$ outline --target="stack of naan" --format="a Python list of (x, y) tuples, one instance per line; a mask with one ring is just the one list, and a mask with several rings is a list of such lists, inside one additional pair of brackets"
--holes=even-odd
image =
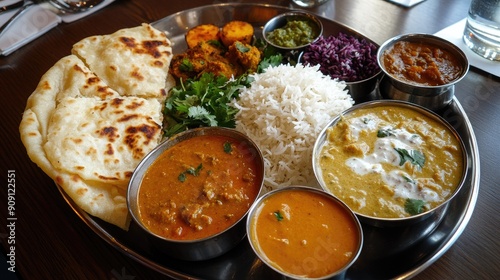
[(162, 106), (171, 81), (167, 73), (172, 56), (171, 44), (165, 34), (148, 24), (142, 24), (141, 26), (120, 30), (112, 34), (85, 38), (73, 46), (72, 54), (63, 58), (44, 74), (36, 89), (29, 98), (20, 126), (21, 138), (31, 159), (60, 186), (77, 205), (90, 214), (124, 229), (128, 229), (129, 221), (126, 199), (127, 186), (133, 171), (142, 158), (161, 141), (162, 133)]

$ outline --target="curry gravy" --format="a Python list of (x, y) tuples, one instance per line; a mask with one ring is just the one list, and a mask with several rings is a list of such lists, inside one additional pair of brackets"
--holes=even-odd
[(390, 75), (400, 80), (415, 84), (427, 86), (437, 86), (447, 84), (459, 78), (463, 70), (457, 58), (450, 52), (433, 44), (418, 42), (412, 42), (402, 41), (396, 43), (390, 48), (384, 52), (383, 59), (383, 63), (386, 70)]
[(254, 246), (273, 267), (286, 273), (307, 278), (318, 278), (327, 276), (340, 270), (350, 263), (357, 255), (360, 245), (360, 230), (351, 212), (345, 207), (328, 196), (318, 193), (301, 189), (292, 189), (274, 193), (263, 200), (251, 218), (249, 236)]
[(171, 239), (180, 240), (194, 240), (204, 238), (222, 232), (243, 217), (259, 193), (263, 175), (258, 167), (255, 154), (249, 149), (249, 145), (227, 136), (211, 135), (203, 135), (184, 140), (164, 151), (147, 170), (142, 181), (138, 196), (138, 202), (140, 218), (147, 228), (158, 235)]
[[(462, 149), (459, 141), (447, 127), (429, 117), (410, 109), (396, 106), (380, 106), (367, 109), (359, 109), (341, 117), (339, 121), (327, 131), (327, 141), (320, 154), (319, 163), (325, 185), (333, 194), (350, 206), (353, 211), (369, 216), (387, 218), (399, 218), (417, 214), (435, 208), (451, 196), (459, 184), (464, 170)], [(420, 205), (420, 212), (412, 212), (412, 206)]]

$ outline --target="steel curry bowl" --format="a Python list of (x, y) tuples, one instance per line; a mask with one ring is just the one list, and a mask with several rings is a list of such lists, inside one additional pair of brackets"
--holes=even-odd
[(247, 236), (251, 246), (258, 257), (268, 266), (288, 279), (343, 279), (346, 272), (355, 262), (361, 252), (363, 245), (363, 233), (360, 222), (354, 213), (342, 202), (330, 194), (319, 189), (305, 186), (289, 186), (268, 192), (258, 199), (251, 208), (247, 220)]
[(464, 183), (468, 167), (468, 158), (464, 143), (459, 135), (452, 126), (437, 114), (421, 106), (402, 101), (390, 100), (378, 100), (359, 104), (348, 109), (334, 119), (322, 130), (314, 145), (312, 162), (315, 175), (321, 187), (336, 196), (348, 205), (358, 216), (363, 223), (379, 227), (393, 227), (406, 226), (426, 220), (431, 216), (443, 214), (441, 212), (460, 190)]
[(246, 235), (245, 226), (247, 211), (259, 195), (263, 185), (264, 175), (264, 165), (262, 155), (258, 147), (245, 135), (233, 129), (217, 127), (206, 127), (186, 131), (166, 140), (148, 154), (139, 164), (133, 174), (128, 187), (127, 198), (128, 208), (133, 220), (150, 240), (152, 245), (167, 256), (183, 260), (193, 261), (210, 259), (226, 253), (239, 243)]
[(465, 54), (459, 47), (448, 41), (434, 35), (417, 33), (400, 35), (389, 39), (381, 45), (377, 53), (377, 61), (385, 76), (379, 87), (380, 92), (383, 97), (411, 102), (433, 110), (438, 110), (449, 104), (453, 100), (455, 85), (468, 73), (469, 63)]

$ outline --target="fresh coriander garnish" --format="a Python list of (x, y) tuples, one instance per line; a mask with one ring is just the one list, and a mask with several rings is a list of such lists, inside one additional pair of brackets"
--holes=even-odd
[(394, 133), (394, 129), (390, 128), (387, 128), (383, 129), (379, 129), (377, 132), (377, 136), (378, 138), (382, 138), (390, 136), (394, 136), (395, 135)]
[(418, 199), (412, 199), (408, 198), (405, 203), (405, 211), (411, 215), (415, 215), (419, 214), (423, 212), (423, 208), (426, 203), (425, 201)]
[(196, 168), (190, 167), (181, 173), (179, 174), (178, 179), (181, 182), (185, 182), (185, 181), (187, 178), (187, 174), (195, 176), (198, 176), (200, 172), (203, 167), (202, 163), (200, 163)]
[(193, 71), (193, 67), (194, 68), (190, 60), (186, 58), (184, 59), (183, 59), (179, 67), (180, 70), (184, 72), (189, 72)]
[(208, 40), (207, 43), (220, 49), (224, 49), (225, 48), (223, 44), (218, 40)]
[(180, 182), (185, 182), (186, 178), (186, 176), (185, 172), (181, 172), (183, 173), (179, 174), (178, 179)]
[(395, 148), (400, 157), (400, 161), (399, 165), (401, 166), (404, 165), (406, 161), (408, 161), (412, 164), (416, 165), (422, 169), (425, 163), (425, 157), (423, 153), (417, 150), (409, 150), (397, 148)]
[(283, 219), (284, 218), (279, 210), (278, 210), (273, 213), (277, 220), (278, 221), (282, 221)]
[(185, 81), (180, 80), (180, 84), (173, 88), (170, 93), (170, 97), (166, 100), (164, 113), (166, 123), (165, 136), (169, 137), (187, 129), (205, 126), (210, 126), (235, 127), (235, 115), (239, 110), (229, 105), (230, 102), (239, 95), (239, 89), (248, 85), (243, 76), (236, 80), (230, 80), (224, 76), (215, 76), (211, 73), (203, 73), (199, 79), (189, 79)]
[(277, 66), (281, 64), (283, 60), (283, 55), (279, 53), (272, 53), (267, 56), (264, 53), (264, 57), (259, 64), (256, 72), (259, 73), (265, 72), (263, 71), (270, 66)]
[(402, 177), (404, 178), (406, 182), (411, 183), (415, 183), (415, 181), (411, 178), (407, 176), (403, 175)]
[(186, 173), (190, 174), (194, 176), (198, 176), (200, 171), (202, 168), (202, 163), (201, 163), (195, 168), (191, 167), (186, 170)]
[(239, 52), (244, 53), (248, 53), (246, 52), (250, 51), (250, 48), (246, 46), (242, 43), (241, 42), (237, 42), (236, 41), (235, 46)]
[(232, 151), (232, 146), (230, 142), (225, 142), (223, 146), (224, 152), (228, 154), (230, 154)]
[[(185, 80), (181, 79), (176, 86), (171, 89), (168, 97), (165, 103), (164, 114), (164, 136), (169, 137), (188, 129), (193, 128), (207, 126), (235, 127), (235, 115), (239, 110), (229, 105), (233, 99), (237, 99), (241, 88), (249, 87), (254, 78), (246, 73), (235, 79), (229, 79), (222, 75), (217, 77), (212, 73), (203, 73), (201, 76)], [(283, 57), (279, 52), (275, 51), (268, 47), (264, 47), (263, 57), (257, 68), (257, 73), (262, 73), (267, 67), (280, 65), (283, 61)], [(188, 59), (184, 59), (180, 67), (182, 71), (189, 72), (193, 70), (193, 64)]]

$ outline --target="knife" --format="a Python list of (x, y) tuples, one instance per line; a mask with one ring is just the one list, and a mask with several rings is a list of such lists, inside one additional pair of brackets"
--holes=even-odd
[(8, 11), (19, 8), (23, 5), (23, 1), (21, 1), (1, 7), (0, 8), (0, 14), (1, 14)]

